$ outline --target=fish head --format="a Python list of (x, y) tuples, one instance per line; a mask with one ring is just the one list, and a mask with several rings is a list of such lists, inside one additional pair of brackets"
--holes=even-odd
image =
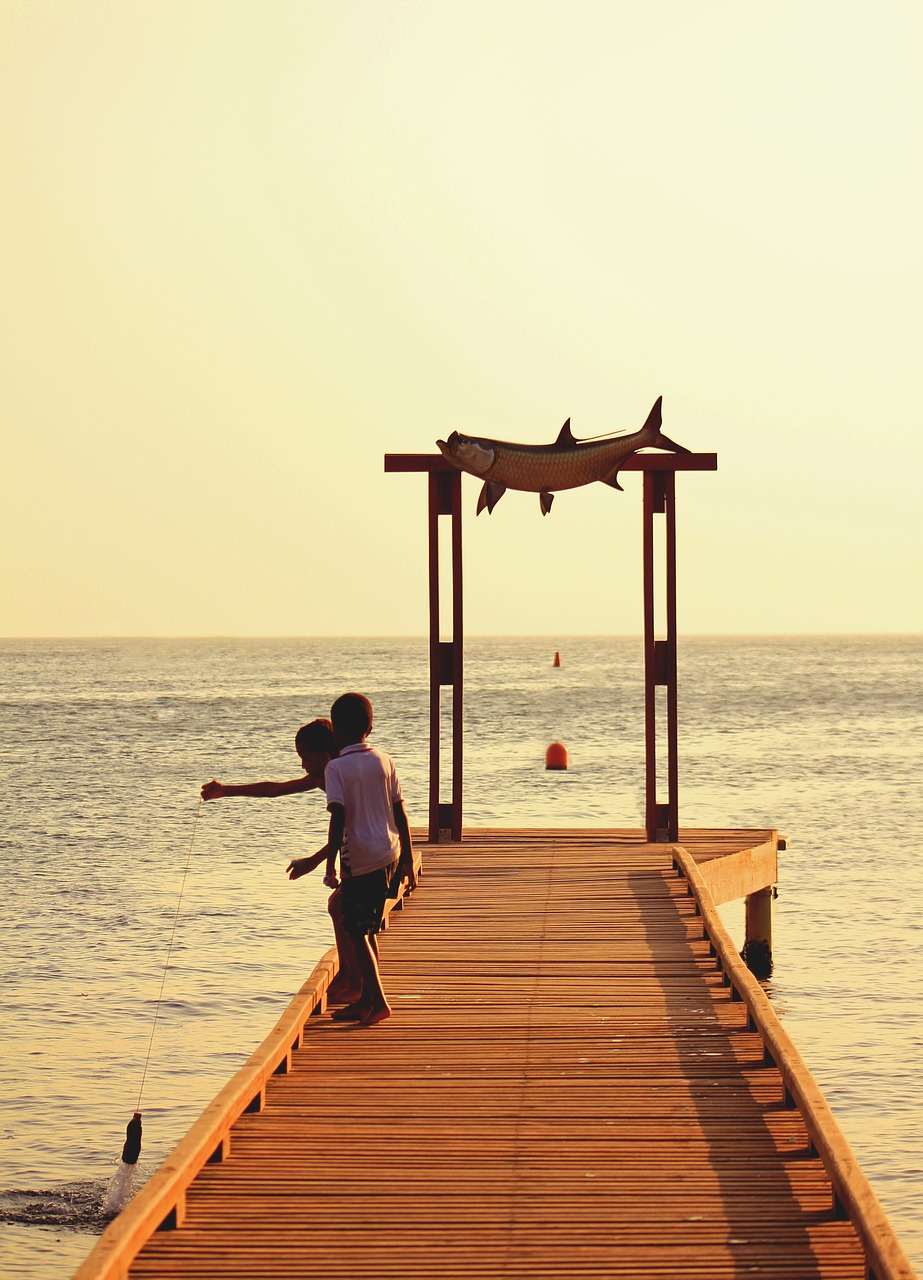
[(461, 435), (453, 430), (447, 441), (437, 440), (437, 445), (444, 457), (454, 465), (472, 474), (481, 476), (487, 473), (494, 461), (495, 455), (493, 450), (478, 440)]

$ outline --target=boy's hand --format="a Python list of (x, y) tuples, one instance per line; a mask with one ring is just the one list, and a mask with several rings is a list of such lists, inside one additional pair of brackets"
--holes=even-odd
[(286, 869), (290, 880), (295, 880), (312, 871), (326, 859), (327, 854), (326, 847), (317, 854), (292, 860)]
[(400, 860), (397, 871), (398, 882), (407, 879), (409, 883), (409, 889), (413, 890), (417, 888), (417, 881), (414, 868), (412, 855), (403, 855)]
[(220, 782), (213, 780), (203, 785), (201, 792), (201, 798), (206, 801), (224, 797), (224, 787)]

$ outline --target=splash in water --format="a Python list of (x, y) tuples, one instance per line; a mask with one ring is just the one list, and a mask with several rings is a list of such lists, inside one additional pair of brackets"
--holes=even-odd
[(18, 1189), (0, 1190), (0, 1223), (69, 1228), (73, 1230), (100, 1233), (113, 1218), (124, 1209), (132, 1197), (136, 1183), (140, 1185), (146, 1176), (139, 1166), (119, 1161), (107, 1183), (100, 1179), (75, 1182), (45, 1189)]
[(104, 1213), (108, 1216), (114, 1216), (121, 1212), (132, 1197), (137, 1164), (121, 1161), (107, 1186), (103, 1199), (102, 1205)]
[(106, 1195), (105, 1184), (98, 1180), (71, 1183), (48, 1189), (20, 1189), (0, 1190), (0, 1222), (28, 1225), (61, 1227), (100, 1233), (116, 1211), (107, 1209), (105, 1203)]

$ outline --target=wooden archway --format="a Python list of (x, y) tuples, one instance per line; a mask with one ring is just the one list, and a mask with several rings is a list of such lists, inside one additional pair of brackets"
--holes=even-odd
[[(679, 833), (675, 479), (676, 471), (716, 471), (717, 454), (636, 453), (623, 462), (621, 469), (643, 471), (643, 536), (645, 719), (645, 824), (648, 841), (677, 842)], [(385, 454), (385, 472), (425, 472), (428, 476), (430, 743), (428, 830), (430, 842), (462, 840), (463, 796), (463, 607), (461, 473), (440, 454)], [(439, 516), (448, 516), (451, 522), (452, 572), (452, 637), (447, 642), (440, 639), (439, 558)], [(440, 798), (441, 698), (443, 688), (452, 688), (452, 800), (444, 803)], [(660, 583), (655, 562), (655, 517), (664, 517), (665, 566)], [(659, 799), (657, 759), (662, 759), (664, 734), (667, 769), (667, 797)], [(655, 611), (658, 589), (662, 592), (664, 636), (655, 635)], [(666, 687), (665, 725), (657, 713), (657, 687)]]

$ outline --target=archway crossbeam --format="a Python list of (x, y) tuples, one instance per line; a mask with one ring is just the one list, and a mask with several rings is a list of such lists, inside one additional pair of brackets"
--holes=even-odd
[[(636, 453), (622, 462), (621, 471), (643, 471), (644, 647), (645, 685), (645, 822), (648, 841), (674, 842), (678, 840), (678, 713), (677, 680), (675, 472), (717, 470), (716, 453)], [(461, 841), (463, 798), (463, 662), (461, 496), (461, 473), (440, 454), (385, 454), (384, 467), (386, 473), (424, 472), (428, 474), (430, 715), (429, 841)], [(439, 582), (439, 515), (451, 518), (452, 576), (452, 639), (441, 640)], [(441, 695), (446, 687), (452, 690), (452, 801), (441, 801)], [(659, 584), (656, 568), (655, 517), (664, 516), (664, 578)], [(658, 799), (658, 743), (666, 729), (666, 800)], [(662, 597), (662, 637), (657, 638), (657, 595)], [(658, 706), (657, 688), (666, 687), (666, 710)]]

